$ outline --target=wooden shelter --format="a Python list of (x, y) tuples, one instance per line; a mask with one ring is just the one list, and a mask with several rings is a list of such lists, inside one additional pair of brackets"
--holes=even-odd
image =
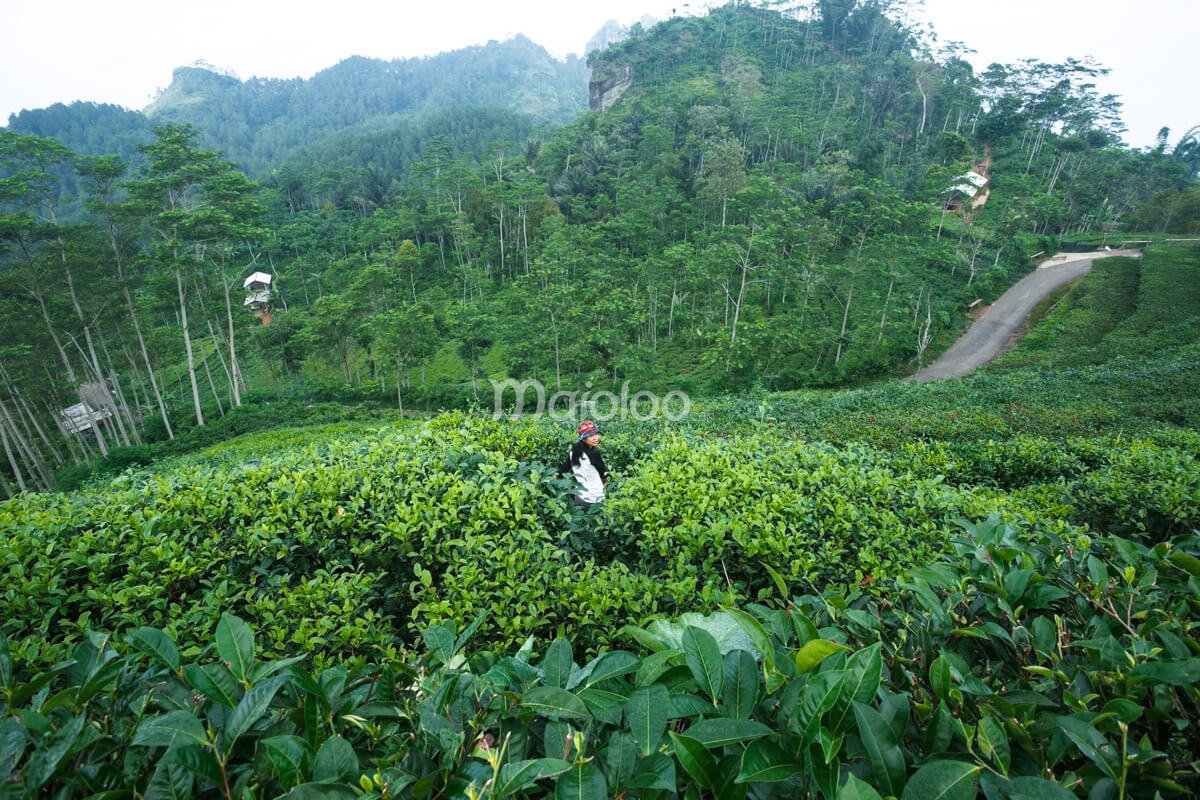
[(269, 324), (271, 315), (271, 290), (272, 276), (263, 272), (254, 272), (245, 279), (243, 286), (246, 291), (244, 306), (249, 307), (253, 314), (265, 325)]

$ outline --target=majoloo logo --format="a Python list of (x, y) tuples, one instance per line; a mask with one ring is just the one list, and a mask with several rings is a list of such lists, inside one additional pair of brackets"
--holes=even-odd
[[(671, 421), (679, 421), (690, 413), (691, 406), (690, 397), (684, 392), (675, 389), (662, 396), (650, 391), (643, 390), (630, 394), (628, 380), (622, 384), (620, 395), (609, 390), (590, 391), (592, 384), (588, 382), (584, 391), (557, 391), (548, 396), (545, 386), (538, 379), (524, 380), (509, 378), (501, 381), (491, 380), (494, 393), (494, 419), (515, 419), (525, 416), (539, 417), (545, 415), (558, 420), (574, 420), (582, 414), (599, 422), (621, 419), (648, 420), (660, 416)], [(505, 404), (511, 397), (511, 405)]]

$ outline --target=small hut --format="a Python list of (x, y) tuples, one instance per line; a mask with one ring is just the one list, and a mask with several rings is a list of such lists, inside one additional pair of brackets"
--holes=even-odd
[(251, 311), (260, 321), (264, 325), (269, 324), (271, 316), (271, 290), (272, 276), (263, 272), (255, 272), (246, 278), (243, 285), (246, 292), (244, 306), (249, 307)]
[(115, 406), (111, 393), (103, 383), (92, 382), (81, 385), (78, 390), (81, 402), (75, 404), (61, 410), (60, 414), (62, 427), (65, 432), (74, 434), (93, 433), (93, 427), (104, 422), (112, 417), (112, 410)]
[(944, 193), (943, 198), (944, 207), (948, 210), (955, 210), (965, 207), (975, 208), (983, 204), (986, 200), (990, 178), (978, 171), (973, 170), (955, 178), (954, 184)]

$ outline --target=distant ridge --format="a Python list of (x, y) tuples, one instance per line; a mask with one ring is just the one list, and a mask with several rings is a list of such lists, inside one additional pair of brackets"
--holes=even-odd
[(56, 104), (48, 109), (26, 110), (10, 118), (10, 128), (17, 133), (54, 137), (80, 154), (118, 153), (129, 157), (137, 143), (148, 140), (151, 125), (170, 120), (194, 124), (207, 143), (255, 176), (265, 174), (304, 148), (348, 133), (385, 130), (407, 122), (419, 122), (449, 109), (468, 107), (500, 110), (528, 118), (533, 125), (555, 126), (565, 124), (587, 108), (587, 65), (574, 55), (560, 61), (528, 38), (521, 36), (422, 58), (385, 60), (353, 55), (307, 79), (239, 78), (231, 72), (201, 61), (175, 69), (171, 83), (141, 112), (90, 103)]

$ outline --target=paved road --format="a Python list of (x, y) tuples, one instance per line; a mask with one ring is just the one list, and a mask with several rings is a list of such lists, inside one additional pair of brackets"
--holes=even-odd
[(1140, 256), (1135, 250), (1113, 250), (1088, 253), (1062, 253), (1048, 259), (1019, 281), (988, 308), (956, 342), (936, 360), (914, 375), (913, 380), (924, 382), (964, 376), (1001, 355), (1018, 337), (1021, 329), (1038, 303), (1058, 288), (1085, 275), (1091, 268), (1094, 260), (1112, 256)]

